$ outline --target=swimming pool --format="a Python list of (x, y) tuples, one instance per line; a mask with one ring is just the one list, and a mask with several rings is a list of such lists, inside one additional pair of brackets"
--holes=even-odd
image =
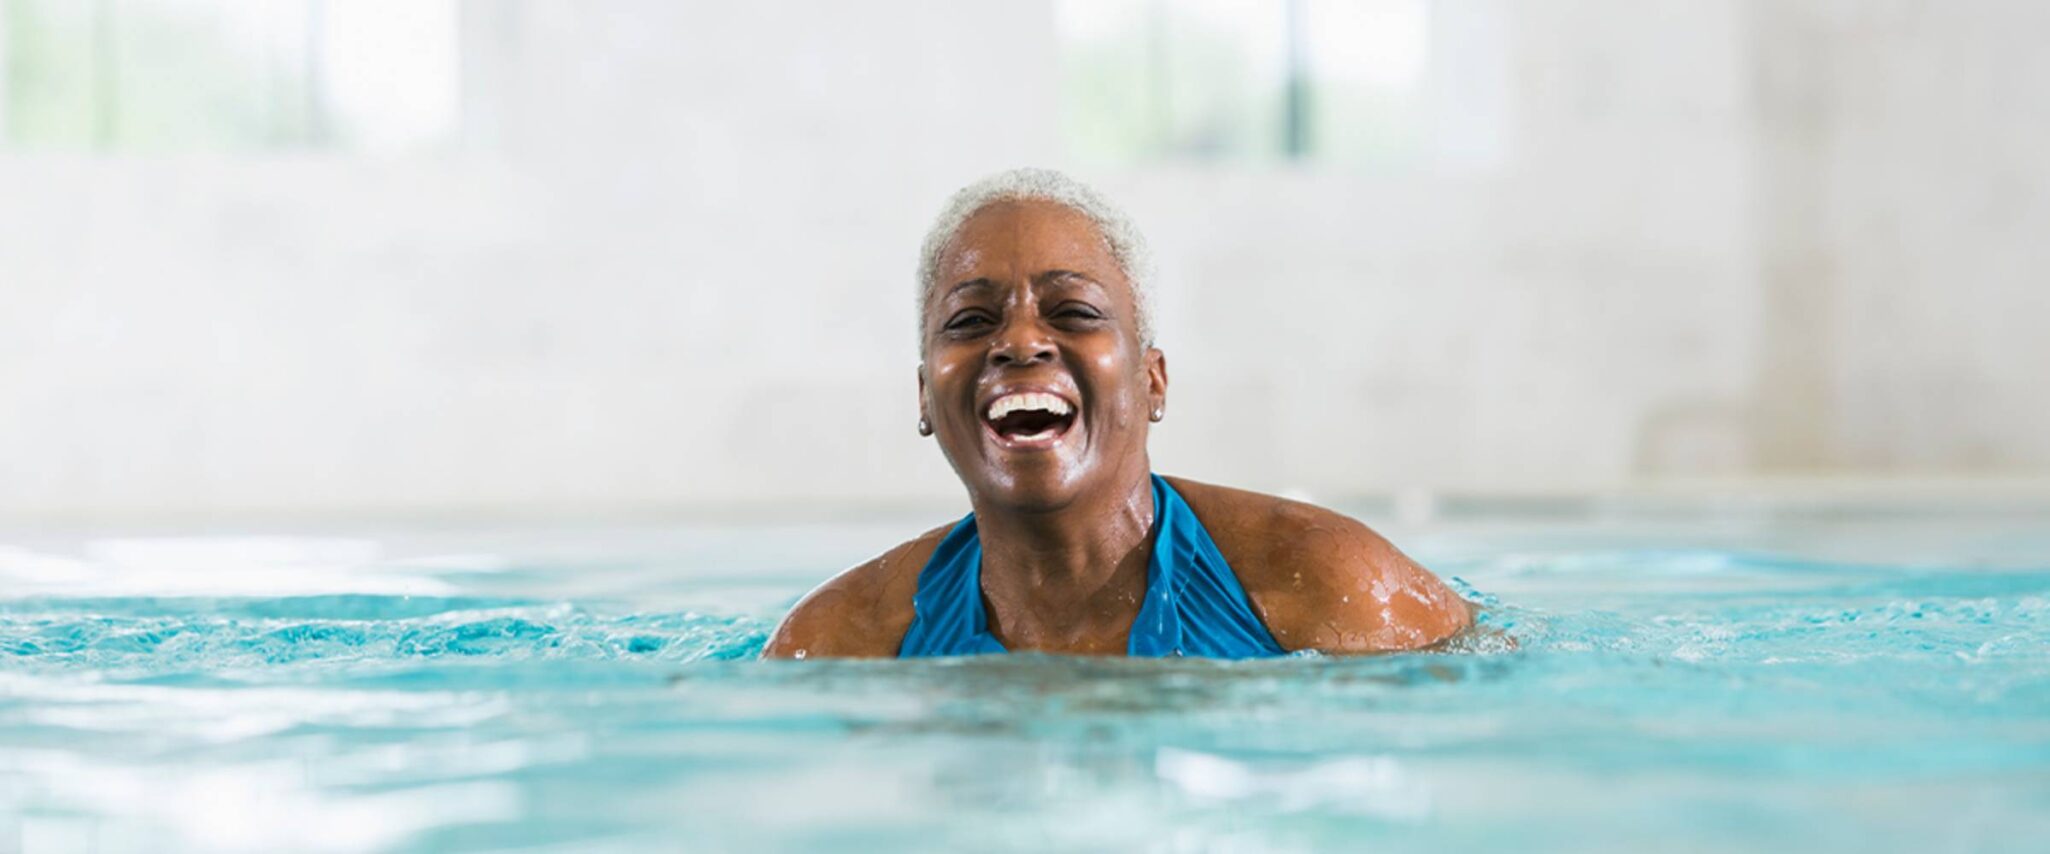
[(324, 536), (0, 537), (0, 850), (1132, 850), (2041, 850), (2050, 827), (2050, 532), (2041, 513), (1788, 511), (1735, 506), (1670, 514), (1589, 509), (1553, 515), (1456, 518), (1389, 532), (1406, 549), (1489, 608), (1485, 621), (1517, 638), (1516, 649), (1482, 640), (1461, 653), (1235, 663), (1003, 657), (940, 663), (752, 661), (780, 610), (825, 574), (870, 554), (931, 520), (795, 526), (734, 525)]

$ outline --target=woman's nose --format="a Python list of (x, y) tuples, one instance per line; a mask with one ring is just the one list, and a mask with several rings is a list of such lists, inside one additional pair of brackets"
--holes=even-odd
[(994, 339), (990, 352), (990, 363), (997, 365), (1026, 364), (1042, 361), (1053, 361), (1055, 354), (1053, 343), (1040, 324), (1029, 320), (1009, 323)]

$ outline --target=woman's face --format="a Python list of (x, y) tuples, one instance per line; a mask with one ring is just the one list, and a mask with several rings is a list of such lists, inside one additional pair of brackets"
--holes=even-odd
[(976, 500), (1028, 510), (1059, 509), (1090, 489), (1145, 477), (1148, 413), (1163, 405), (1167, 381), (1164, 357), (1140, 341), (1132, 287), (1090, 219), (1056, 202), (1020, 201), (987, 206), (966, 221), (941, 254), (924, 322), (925, 359), (920, 368), (921, 409), (950, 463)]

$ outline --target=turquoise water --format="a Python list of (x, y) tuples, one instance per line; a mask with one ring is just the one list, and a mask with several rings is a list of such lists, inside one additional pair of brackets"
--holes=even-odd
[(1459, 584), (1515, 646), (1482, 637), (1448, 653), (1242, 663), (1006, 658), (917, 663), (752, 661), (780, 611), (813, 583), (918, 524), (241, 537), (0, 537), (0, 850), (984, 850), (2041, 850), (2050, 822), (2050, 528), (2029, 515), (1790, 516), (1728, 511), (1675, 517), (1458, 520), (1389, 531), (1414, 554)]

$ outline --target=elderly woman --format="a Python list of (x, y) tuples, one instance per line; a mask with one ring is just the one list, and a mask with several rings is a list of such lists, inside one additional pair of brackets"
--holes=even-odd
[(1170, 375), (1164, 353), (1154, 347), (1143, 242), (1135, 228), (1098, 194), (1057, 172), (1021, 169), (993, 176), (955, 194), (925, 241), (920, 270), (919, 433), (933, 437), (965, 486), (974, 511), (957, 523), (934, 529), (824, 583), (796, 605), (766, 646), (765, 657), (916, 657), (1028, 651), (1062, 654), (1250, 658), (1307, 650), (1355, 654), (1414, 649), (1444, 641), (1471, 623), (1468, 606), (1439, 580), (1356, 520), (1307, 503), (1153, 474), (1147, 451), (1149, 425), (1165, 415)]

